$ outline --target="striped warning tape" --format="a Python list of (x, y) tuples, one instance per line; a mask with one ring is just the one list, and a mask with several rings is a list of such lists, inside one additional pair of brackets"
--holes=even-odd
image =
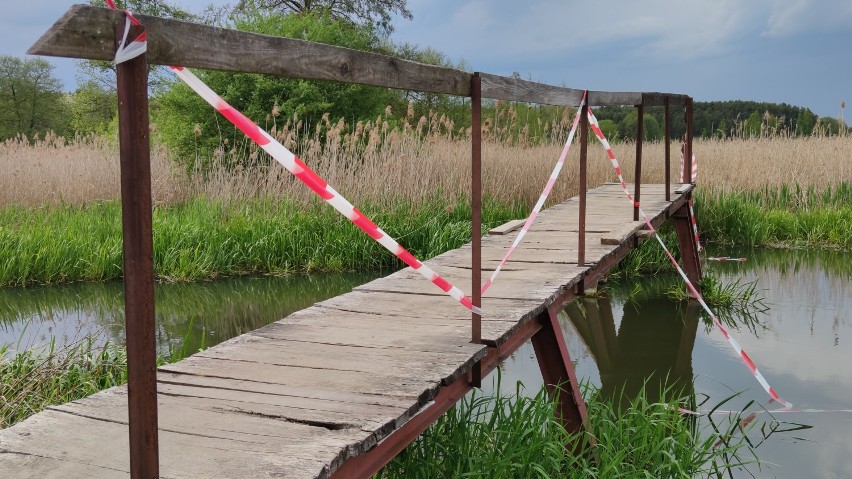
[(702, 252), (703, 248), (700, 241), (698, 229), (696, 216), (694, 210), (693, 198), (689, 198), (688, 205), (690, 212), (692, 229), (698, 252)]
[(792, 408), (792, 404), (780, 398), (778, 394), (769, 384), (748, 355), (734, 338), (727, 331), (706, 303), (703, 298), (694, 286), (655, 230), (644, 211), (639, 207), (639, 202), (635, 201), (623, 178), (620, 166), (612, 149), (604, 135), (593, 112), (589, 108), (588, 112), (590, 127), (606, 151), (624, 192), (632, 205), (638, 208), (641, 216), (648, 229), (655, 233), (655, 238), (662, 247), (666, 255), (672, 263), (692, 294), (711, 318), (713, 323), (722, 334), (753, 375), (772, 399), (781, 403), (787, 408)]
[[(402, 261), (434, 284), (469, 310), (481, 315), (482, 310), (472, 304), (471, 300), (459, 289), (421, 262), (337, 192), (296, 156), (255, 123), (230, 105), (185, 67), (171, 66), (172, 71), (206, 101), (285, 168), (334, 208)], [(114, 4), (109, 0), (111, 8), (115, 8)], [(132, 14), (126, 12), (128, 17), (132, 18)]]
[[(691, 168), (691, 181), (695, 182), (697, 178), (697, 173), (698, 173), (696, 156), (693, 151), (692, 157)], [(685, 164), (683, 151), (682, 150), (680, 160), (680, 172), (678, 177), (678, 181), (682, 181), (684, 174)]]
[[(141, 24), (132, 14), (129, 10), (125, 10), (125, 18), (126, 22), (122, 40), (119, 44), (113, 63), (118, 64), (132, 59), (144, 53), (147, 49), (147, 34), (143, 29), (142, 33), (129, 43), (127, 43), (127, 39), (131, 23), (137, 26), (141, 26)], [(114, 10), (117, 8), (113, 0), (106, 0), (107, 5)]]
[(481, 287), (481, 294), (484, 294), (494, 281), (504, 265), (520, 243), (532, 225), (539, 212), (540, 212), (554, 185), (569, 153), (579, 122), (581, 112), (586, 99), (586, 92), (584, 91), (580, 104), (574, 117), (573, 124), (560, 156), (539, 198), (514, 241), (507, 251), (487, 282)]
[(747, 414), (750, 416), (761, 414), (792, 413), (804, 413), (808, 414), (815, 413), (852, 413), (852, 409), (823, 409), (801, 408), (788, 408), (773, 410), (744, 411), (728, 410), (722, 410), (720, 409), (695, 411), (683, 408), (678, 408), (678, 411), (684, 414), (699, 416), (712, 415), (742, 415)]

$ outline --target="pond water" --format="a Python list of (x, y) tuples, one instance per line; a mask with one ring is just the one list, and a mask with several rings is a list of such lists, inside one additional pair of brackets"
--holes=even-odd
[[(648, 380), (648, 395), (656, 394), (661, 383), (693, 395), (700, 411), (711, 408), (736, 393), (740, 393), (721, 408), (735, 411), (779, 408), (766, 402), (769, 398), (723, 337), (704, 317), (699, 306), (667, 298), (664, 291), (680, 285), (678, 277), (669, 276), (634, 282), (609, 284), (609, 297), (578, 300), (559, 317), (578, 378), (590, 382), (609, 395), (623, 387), (628, 393), (637, 391)], [(852, 258), (847, 254), (828, 251), (712, 251), (716, 254), (749, 258), (745, 263), (705, 263), (705, 270), (714, 272), (727, 283), (738, 281), (743, 284), (753, 281), (767, 311), (718, 311), (733, 335), (777, 392), (797, 409), (852, 410)], [(734, 477), (781, 478), (852, 478), (852, 412), (792, 412), (758, 416), (748, 436), (758, 458), (766, 464), (749, 466)], [(502, 387), (506, 393), (514, 392), (515, 380), (521, 380), (529, 391), (537, 391), (542, 382), (531, 344), (524, 345), (503, 367)]]
[[(766, 404), (767, 396), (718, 331), (707, 322), (697, 305), (668, 298), (664, 291), (679, 285), (677, 276), (663, 276), (634, 282), (610, 283), (608, 297), (578, 300), (559, 317), (579, 378), (600, 387), (605, 394), (618, 390), (637, 391), (650, 377), (650, 383), (675, 387), (694, 397), (698, 409), (710, 408), (738, 392), (723, 408), (738, 411)], [(717, 273), (726, 283), (754, 281), (767, 311), (725, 311), (723, 316), (731, 331), (776, 390), (798, 408), (827, 409), (852, 409), (852, 287), (852, 259), (849, 254), (820, 251), (716, 251), (712, 254), (748, 257), (745, 263), (705, 263), (705, 269)], [(259, 278), (236, 278), (207, 283), (157, 285), (158, 346), (162, 353), (196, 351), (281, 318), (325, 298), (341, 294), (376, 277), (377, 273)], [(104, 341), (123, 342), (123, 296), (121, 283), (22, 289), (0, 289), (0, 341), (20, 350), (45, 344), (53, 337), (68, 342), (92, 332)], [(780, 478), (819, 477), (852, 477), (852, 413), (817, 412), (762, 415), (748, 435), (758, 457), (767, 464), (744, 471), (737, 477)], [(542, 383), (531, 344), (525, 344), (502, 368), (502, 388), (514, 394), (516, 380), (521, 380), (529, 391), (537, 391)], [(493, 384), (486, 384), (486, 393), (493, 392)]]
[[(156, 334), (159, 352), (163, 355), (192, 353), (273, 322), (319, 301), (348, 292), (354, 287), (374, 279), (379, 273), (346, 273), (315, 275), (295, 275), (284, 277), (232, 278), (209, 282), (185, 284), (157, 284), (155, 291), (155, 313), (158, 326)], [(116, 343), (124, 343), (124, 317), (123, 286), (120, 282), (17, 289), (0, 289), (0, 345), (9, 344), (12, 350), (47, 347), (54, 337), (59, 346), (76, 341), (88, 335)]]

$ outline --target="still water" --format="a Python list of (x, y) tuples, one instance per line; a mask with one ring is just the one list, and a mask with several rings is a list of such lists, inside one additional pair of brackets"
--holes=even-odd
[[(669, 299), (664, 291), (678, 286), (678, 277), (670, 276), (608, 285), (608, 297), (578, 300), (559, 317), (578, 376), (609, 393), (617, 390), (636, 391), (646, 382), (674, 387), (692, 397), (698, 409), (711, 407), (738, 393), (722, 407), (732, 410), (753, 409), (766, 404), (767, 396), (718, 331), (706, 321), (697, 305)], [(849, 254), (828, 252), (715, 251), (711, 254), (748, 257), (745, 263), (705, 263), (705, 269), (715, 272), (726, 282), (754, 283), (766, 309), (719, 311), (733, 334), (781, 396), (802, 409), (852, 409), (852, 259)], [(193, 352), (261, 326), (372, 279), (378, 275), (346, 274), (279, 278), (244, 278), (186, 285), (164, 284), (157, 286), (158, 347), (162, 353)], [(121, 283), (0, 290), (0, 341), (20, 350), (45, 344), (55, 337), (60, 344), (94, 333), (102, 341), (123, 342), (123, 300)], [(779, 478), (852, 478), (852, 413), (825, 412), (761, 415), (747, 435), (763, 464), (741, 472), (738, 477)], [(515, 380), (521, 380), (528, 391), (537, 392), (542, 383), (531, 344), (526, 344), (502, 367), (502, 384), (506, 393), (515, 393)], [(659, 388), (649, 387), (649, 395)]]
[[(697, 305), (669, 299), (664, 292), (679, 285), (677, 277), (660, 277), (629, 283), (609, 284), (610, 297), (580, 300), (568, 307), (560, 319), (578, 378), (592, 383), (608, 394), (623, 388), (630, 393), (639, 390), (647, 379), (649, 396), (660, 389), (654, 385), (665, 384), (694, 397), (699, 409), (711, 408), (732, 395), (740, 394), (724, 404), (723, 409), (736, 411), (778, 408), (767, 404), (768, 397), (720, 333), (708, 322)], [(764, 306), (742, 311), (719, 311), (734, 338), (741, 344), (776, 391), (797, 409), (852, 410), (852, 259), (849, 254), (828, 252), (735, 251), (712, 251), (716, 255), (748, 257), (745, 263), (705, 263), (705, 270), (713, 271), (726, 282), (754, 283)], [(846, 412), (760, 414), (747, 435), (762, 465), (752, 465), (734, 477), (781, 478), (852, 478), (852, 413)], [(506, 393), (513, 392), (515, 380), (521, 380), (530, 391), (537, 391), (542, 383), (531, 345), (525, 345), (503, 367), (502, 386)]]
[[(158, 327), (156, 335), (159, 353), (166, 355), (176, 353), (187, 355), (273, 322), (319, 301), (348, 292), (354, 287), (374, 279), (379, 273), (346, 273), (319, 275), (296, 275), (280, 278), (234, 278), (191, 284), (157, 284), (155, 292), (155, 313)], [(20, 289), (0, 289), (0, 344), (10, 345), (12, 350), (47, 347), (52, 339), (60, 346), (91, 336), (115, 343), (124, 343), (124, 319), (123, 286), (121, 282)]]

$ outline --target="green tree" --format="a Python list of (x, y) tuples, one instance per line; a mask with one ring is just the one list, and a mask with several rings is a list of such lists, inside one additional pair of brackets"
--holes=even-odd
[[(638, 120), (638, 112), (635, 108), (631, 108), (618, 124), (618, 132), (620, 137), (624, 139), (636, 139)], [(656, 118), (649, 113), (643, 113), (643, 141), (652, 141), (662, 138), (663, 133), (659, 123)]]
[(406, 19), (414, 18), (407, 7), (407, 0), (241, 0), (236, 9), (241, 10), (251, 10), (258, 9), (288, 13), (319, 15), (329, 14), (332, 18), (371, 28), (376, 27), (382, 34), (390, 34), (393, 30), (391, 23), (392, 15), (397, 14)]
[(619, 129), (617, 124), (613, 120), (607, 119), (599, 120), (599, 126), (604, 135), (610, 143), (614, 143), (618, 141), (619, 137)]
[(758, 137), (761, 135), (762, 117), (757, 111), (753, 111), (745, 122), (744, 129), (744, 134), (748, 137)]
[(93, 81), (89, 81), (78, 87), (76, 91), (69, 96), (70, 124), (73, 131), (83, 133), (106, 133), (117, 116), (117, 100), (115, 94), (101, 87)]
[(796, 122), (796, 133), (799, 135), (812, 135), (817, 120), (815, 115), (811, 111), (806, 109), (799, 112)]
[[(270, 128), (276, 123), (296, 114), (306, 125), (318, 125), (326, 112), (333, 119), (344, 117), (348, 121), (375, 117), (382, 112), (392, 99), (392, 94), (386, 89), (361, 85), (288, 78), (279, 78), (256, 74), (211, 71), (198, 73), (202, 80), (232, 105), (257, 122)], [(182, 83), (175, 83), (169, 90), (155, 96), (154, 120), (162, 139), (183, 158), (206, 157), (226, 139), (232, 144), (243, 139), (242, 135), (224, 121), (199, 97)], [(376, 50), (382, 42), (374, 30), (336, 19), (327, 14), (313, 14), (289, 15), (244, 10), (233, 18), (237, 29), (284, 37), (297, 38), (361, 50)], [(283, 113), (284, 118), (277, 119), (278, 112)]]
[(66, 133), (68, 129), (65, 101), (63, 97), (61, 81), (53, 76), (53, 66), (42, 58), (24, 59), (6, 55), (0, 57), (0, 139), (6, 139), (19, 134), (31, 136), (51, 131), (61, 135)]
[(835, 135), (839, 134), (840, 130), (840, 124), (838, 120), (834, 118), (830, 117), (819, 117), (817, 121), (816, 127), (818, 131), (822, 134), (831, 135)]

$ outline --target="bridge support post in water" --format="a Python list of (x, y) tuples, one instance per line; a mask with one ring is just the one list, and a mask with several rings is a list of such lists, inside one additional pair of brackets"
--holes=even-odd
[[(155, 323), (152, 224), (152, 208), (148, 94), (148, 64), (145, 53), (135, 58), (117, 65), (117, 84), (120, 146), (120, 175), (121, 189), (126, 343), (128, 370), (128, 407), (130, 472), (133, 479), (151, 479), (159, 477)], [(116, 27), (117, 42), (121, 40), (125, 25), (123, 19)], [(143, 30), (139, 27), (131, 27), (128, 38), (136, 38)]]
[[(588, 429), (588, 418), (586, 406), (579, 389), (576, 375), (557, 316), (557, 302), (539, 315), (538, 320), (542, 327), (532, 337), (532, 342), (545, 385), (550, 395), (558, 397), (558, 415), (566, 430), (573, 433)], [(573, 445), (574, 453), (582, 453), (583, 441)]]
[(700, 293), (700, 282), (702, 275), (698, 247), (693, 230), (693, 218), (692, 213), (688, 205), (688, 197), (681, 207), (676, 210), (672, 216), (676, 229), (680, 254), (683, 261), (683, 268), (688, 278)]

